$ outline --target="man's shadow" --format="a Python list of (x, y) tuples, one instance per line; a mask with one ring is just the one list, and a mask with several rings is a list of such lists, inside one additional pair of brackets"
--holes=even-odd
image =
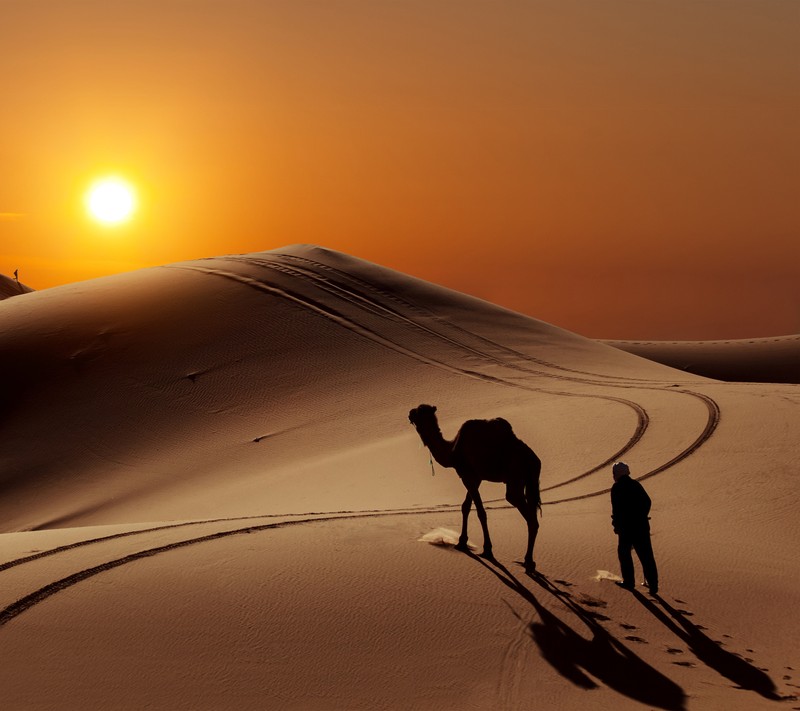
[(634, 594), (643, 606), (687, 645), (694, 655), (707, 666), (731, 681), (739, 688), (753, 691), (770, 700), (781, 700), (774, 683), (767, 674), (740, 657), (722, 648), (719, 643), (712, 640), (696, 625), (689, 621), (681, 611), (675, 609), (658, 595), (653, 596), (664, 611), (636, 590)]
[(487, 561), (470, 553), (471, 557), (492, 572), (502, 583), (515, 592), (534, 608), (540, 621), (528, 624), (528, 632), (541, 651), (543, 657), (565, 678), (577, 686), (587, 690), (598, 688), (595, 678), (615, 691), (649, 706), (670, 711), (683, 711), (686, 697), (682, 688), (648, 664), (608, 632), (591, 613), (575, 602), (569, 594), (554, 586), (543, 574), (530, 576), (543, 590), (557, 599), (586, 625), (592, 635), (591, 639), (584, 638), (557, 616), (545, 608), (528, 588), (521, 584), (509, 570), (495, 560)]

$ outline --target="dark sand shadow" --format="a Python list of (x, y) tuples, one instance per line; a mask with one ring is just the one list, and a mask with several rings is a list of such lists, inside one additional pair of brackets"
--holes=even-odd
[(473, 554), (468, 554), (489, 570), (505, 585), (532, 606), (541, 621), (529, 624), (528, 632), (543, 656), (560, 675), (580, 688), (590, 690), (600, 687), (595, 679), (622, 695), (654, 708), (670, 711), (682, 711), (685, 707), (686, 696), (682, 688), (648, 664), (613, 636), (599, 623), (597, 614), (585, 609), (574, 600), (570, 594), (558, 588), (547, 578), (539, 573), (529, 577), (546, 592), (554, 597), (583, 622), (593, 636), (587, 640), (556, 615), (545, 608), (531, 591), (526, 587), (503, 565), (493, 560), (489, 562)]
[(782, 700), (776, 689), (775, 685), (768, 675), (739, 656), (722, 648), (719, 643), (712, 640), (695, 624), (688, 620), (684, 613), (674, 608), (659, 595), (653, 596), (664, 612), (652, 601), (637, 591), (633, 594), (643, 606), (678, 637), (683, 640), (694, 655), (704, 664), (732, 682), (739, 688), (753, 691), (770, 700)]

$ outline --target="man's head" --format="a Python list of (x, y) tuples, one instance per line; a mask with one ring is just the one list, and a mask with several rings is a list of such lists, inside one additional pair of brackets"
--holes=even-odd
[(620, 461), (615, 463), (612, 470), (613, 476), (615, 482), (622, 478), (622, 477), (629, 476), (630, 472), (628, 465), (625, 463)]

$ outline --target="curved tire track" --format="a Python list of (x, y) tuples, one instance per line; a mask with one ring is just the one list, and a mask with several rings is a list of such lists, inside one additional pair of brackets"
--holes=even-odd
[[(464, 329), (456, 324), (443, 321), (436, 313), (412, 303), (395, 294), (374, 285), (349, 273), (303, 256), (281, 253), (276, 254), (283, 259), (310, 264), (312, 269), (301, 272), (287, 269), (274, 260), (259, 258), (237, 257), (238, 260), (279, 270), (301, 279), (305, 279), (335, 295), (336, 291), (329, 290), (321, 283), (327, 283), (314, 273), (314, 269), (323, 270), (358, 285), (381, 297), (390, 299), (407, 309), (442, 323), (451, 329), (496, 348), (512, 357), (519, 358), (538, 365), (580, 375), (589, 375), (593, 377), (615, 379), (622, 382), (612, 383), (547, 373), (522, 367), (505, 361), (439, 333), (397, 312), (387, 309), (391, 314), (428, 333), (460, 347), (494, 364), (536, 375), (612, 387), (621, 387), (664, 391), (662, 387), (654, 388), (651, 380), (593, 373), (564, 367), (507, 347), (497, 342)], [(706, 404), (709, 414), (704, 430), (692, 444), (669, 461), (639, 478), (647, 478), (663, 471), (695, 451), (712, 435), (719, 421), (720, 412), (718, 404), (711, 397), (689, 390), (680, 390), (675, 392), (698, 398)], [(604, 399), (613, 400), (640, 409), (640, 423), (643, 427), (634, 443), (588, 471), (542, 490), (549, 491), (585, 478), (612, 463), (631, 448), (642, 436), (649, 420), (646, 410), (632, 401), (605, 396), (598, 396)], [(360, 303), (373, 303), (362, 293), (350, 292), (358, 297)], [(542, 389), (524, 388), (550, 394), (569, 395), (575, 394), (549, 391)], [(648, 388), (645, 383), (652, 384)]]
[[(671, 459), (637, 478), (639, 480), (643, 480), (661, 473), (689, 456), (702, 446), (712, 435), (720, 422), (721, 414), (719, 406), (712, 397), (697, 392), (688, 390), (683, 392), (699, 399), (705, 404), (708, 414), (706, 426), (699, 436), (686, 448)], [(602, 490), (542, 503), (551, 505), (590, 498), (610, 493), (610, 487)], [(551, 490), (557, 487), (550, 487)]]
[[(184, 522), (124, 532), (76, 542), (0, 564), (0, 572), (22, 564), (81, 547), (152, 532), (217, 523), (269, 518), (304, 517), (220, 531), (143, 550), (85, 569), (50, 583), (10, 604), (0, 612), (0, 626), (5, 625), (27, 610), (61, 591), (99, 574), (148, 557), (193, 545), (233, 536), (310, 523), (365, 518), (446, 513), (457, 510), (459, 505), (446, 504), (430, 508), (350, 511), (300, 514), (273, 514)], [(619, 403), (634, 410), (637, 416), (637, 427), (623, 448), (605, 461), (575, 477), (542, 490), (549, 491), (588, 477), (628, 452), (643, 436), (649, 424), (649, 416), (645, 408), (633, 401), (609, 395), (572, 393), (539, 388), (457, 367), (419, 354), (353, 321), (326, 304), (236, 273), (185, 265), (173, 267), (227, 278), (296, 303), (303, 308), (309, 309), (368, 339), (421, 362), (461, 375), (496, 384), (544, 394), (597, 399)], [(663, 391), (663, 389), (634, 384), (635, 378), (624, 381), (632, 384), (600, 382), (576, 377), (544, 372), (504, 362), (500, 359), (422, 325), (388, 308), (389, 313), (411, 327), (424, 330), (427, 334), (480, 357), (490, 363), (545, 377), (610, 387)], [(720, 418), (719, 406), (711, 397), (691, 390), (674, 391), (699, 399), (706, 405), (708, 416), (704, 429), (690, 445), (669, 460), (638, 478), (645, 479), (659, 474), (689, 456), (713, 435)], [(595, 377), (606, 377), (568, 369), (536, 359), (465, 331), (469, 335), (513, 355), (538, 365)], [(610, 487), (601, 490), (542, 503), (551, 505), (608, 494)], [(372, 286), (374, 292), (400, 302), (407, 308), (422, 310)], [(363, 295), (358, 295), (358, 305), (363, 308), (370, 301)], [(512, 508), (508, 505), (486, 506), (494, 510)], [(359, 281), (355, 277), (339, 272), (349, 279)], [(377, 310), (388, 311), (380, 303)], [(333, 270), (325, 265), (318, 265), (322, 268)], [(436, 319), (436, 314), (425, 314)]]
[[(123, 556), (82, 570), (52, 582), (16, 600), (0, 611), (0, 626), (3, 626), (26, 611), (56, 594), (92, 577), (145, 558), (194, 545), (218, 540), (234, 536), (306, 524), (397, 516), (428, 515), (436, 513), (443, 513), (443, 509), (417, 510), (400, 510), (358, 512), (317, 516), (278, 522), (255, 525), (216, 532), (150, 548)], [(52, 550), (52, 553), (77, 547), (75, 544)], [(105, 540), (118, 537), (113, 535)], [(98, 542), (99, 538), (88, 542)]]
[[(230, 279), (277, 296), (282, 296), (325, 316), (367, 338), (417, 360), (457, 374), (528, 391), (563, 396), (590, 398), (616, 402), (635, 410), (638, 422), (636, 429), (623, 447), (605, 460), (589, 470), (567, 480), (542, 490), (549, 491), (588, 477), (622, 457), (641, 440), (649, 424), (649, 416), (642, 406), (633, 401), (609, 395), (572, 393), (536, 387), (465, 369), (423, 355), (398, 344), (336, 311), (326, 304), (237, 273), (188, 265), (173, 265), (177, 268), (193, 270)], [(473, 347), (453, 339), (373, 300), (362, 293), (333, 284), (312, 273), (298, 271), (273, 260), (231, 257), (226, 258), (271, 269), (306, 282), (336, 297), (380, 315), (385, 312), (404, 324), (459, 348), (492, 364), (539, 376), (607, 387), (630, 388), (663, 392), (664, 388), (647, 387), (629, 380), (630, 384), (601, 382), (584, 378), (550, 373), (509, 363)], [(304, 257), (293, 255), (279, 255), (309, 264), (361, 285), (384, 298), (389, 298), (409, 309), (437, 319), (436, 315), (344, 272)], [(714, 431), (720, 410), (711, 398), (690, 391), (674, 391), (714, 403), (704, 430), (697, 440), (663, 465), (644, 476), (651, 476), (662, 471), (694, 452)], [(506, 348), (513, 356), (525, 358), (539, 365), (549, 365), (557, 369), (568, 370), (536, 359)], [(482, 340), (503, 350), (503, 346), (487, 339)], [(482, 338), (457, 327), (462, 331), (477, 338)]]
[(247, 516), (195, 520), (149, 527), (81, 540), (11, 560), (0, 564), (0, 572), (64, 552), (91, 545), (151, 533), (195, 526), (211, 525), (217, 523), (231, 523), (250, 520), (302, 517), (306, 521), (318, 520), (318, 517), (336, 517), (357, 516), (371, 514), (409, 513), (432, 514), (440, 511), (445, 512), (457, 508), (460, 504), (443, 504), (438, 506), (415, 509), (373, 509), (315, 512), (263, 514)]
[[(612, 383), (547, 373), (506, 362), (466, 344), (450, 338), (395, 311), (386, 308), (394, 317), (399, 318), (413, 326), (457, 346), (494, 364), (536, 375), (610, 387), (622, 387), (663, 391), (663, 388), (647, 387), (644, 383), (653, 383), (652, 380), (600, 374), (568, 368), (526, 354), (464, 329), (456, 324), (445, 322), (436, 314), (353, 275), (307, 257), (277, 252), (278, 257), (311, 265), (311, 270), (299, 271), (288, 269), (275, 260), (243, 257), (237, 259), (275, 269), (295, 277), (313, 282), (316, 286), (341, 297), (337, 290), (328, 289), (327, 283), (314, 273), (314, 269), (323, 270), (356, 284), (381, 297), (390, 299), (411, 311), (445, 324), (448, 328), (490, 345), (513, 357), (522, 359), (537, 365), (580, 375), (587, 375), (597, 378), (615, 379), (622, 382)], [(719, 421), (720, 413), (718, 404), (711, 397), (689, 390), (672, 391), (700, 399), (707, 407), (709, 415), (703, 431), (697, 439), (666, 463), (643, 475), (640, 479), (648, 478), (667, 469), (696, 451), (713, 433)], [(639, 417), (639, 426), (633, 436), (634, 440), (621, 450), (591, 469), (570, 479), (542, 489), (543, 493), (559, 488), (588, 477), (617, 460), (640, 440), (649, 423), (649, 416), (644, 408), (632, 401), (606, 396), (596, 396), (601, 398), (620, 402), (636, 409)], [(524, 387), (526, 389), (549, 394), (572, 395), (577, 394), (548, 391), (543, 389)], [(373, 303), (362, 293), (351, 291), (358, 299), (358, 303)]]
[[(289, 260), (310, 264), (313, 269), (302, 272), (302, 276), (315, 282), (321, 281), (313, 270), (320, 269), (356, 284), (380, 296), (391, 300), (412, 312), (418, 313), (425, 318), (431, 319), (451, 330), (488, 345), (510, 356), (548, 368), (569, 373), (626, 382), (653, 383), (650, 379), (631, 378), (624, 376), (600, 374), (571, 368), (547, 361), (516, 350), (483, 336), (463, 328), (457, 324), (445, 320), (435, 312), (406, 300), (399, 296), (358, 277), (307, 257), (276, 252), (276, 256)], [(461, 342), (455, 341), (461, 346), (510, 368), (524, 369), (492, 357)], [(235, 257), (240, 260), (270, 266), (264, 258)], [(441, 337), (443, 335), (416, 322), (396, 312), (392, 312), (401, 317), (410, 321), (416, 326), (424, 328)], [(563, 377), (553, 374), (539, 373), (539, 371), (529, 371), (556, 378)], [(597, 382), (597, 384), (612, 384), (580, 379), (574, 379), (578, 382)]]
[[(305, 518), (257, 525), (217, 532), (139, 551), (77, 572), (48, 584), (10, 604), (0, 612), (0, 626), (4, 625), (27, 610), (61, 591), (99, 574), (145, 558), (169, 551), (233, 536), (317, 522), (323, 523), (335, 521), (410, 515), (428, 515), (456, 511), (459, 505), (444, 505), (433, 508), (416, 509), (351, 511), (320, 515), (312, 514), (296, 514)], [(2, 564), (0, 571), (24, 563), (78, 547), (139, 534), (194, 525), (200, 525), (226, 521), (245, 520), (249, 518), (280, 517), (284, 514), (269, 514), (262, 516), (188, 522), (145, 529), (77, 542)], [(701, 435), (687, 448), (677, 456), (638, 478), (645, 479), (656, 475), (685, 458), (698, 448), (712, 435), (720, 420), (720, 412), (717, 404), (711, 397), (692, 391), (686, 391), (704, 401), (709, 413), (709, 421)], [(554, 501), (543, 502), (543, 505), (553, 505), (607, 494), (611, 488)], [(508, 505), (486, 507), (492, 510), (512, 508)]]
[[(280, 288), (250, 277), (243, 276), (238, 273), (188, 265), (171, 265), (165, 268), (183, 269), (228, 279), (279, 298), (283, 298), (328, 319), (358, 335), (420, 362), (437, 367), (450, 373), (490, 383), (537, 393), (588, 399), (597, 399), (620, 404), (633, 410), (637, 418), (637, 425), (629, 439), (620, 449), (585, 475), (589, 475), (621, 457), (641, 440), (649, 424), (649, 416), (644, 408), (636, 402), (616, 396), (562, 391), (532, 386), (463, 368), (421, 354), (397, 343), (353, 321), (328, 305), (295, 292)], [(554, 376), (545, 372), (526, 370), (531, 374), (583, 383), (608, 385), (564, 376)], [(478, 355), (496, 365), (503, 365), (502, 361), (470, 348), (471, 355)], [(436, 331), (430, 331), (432, 335), (437, 336)]]

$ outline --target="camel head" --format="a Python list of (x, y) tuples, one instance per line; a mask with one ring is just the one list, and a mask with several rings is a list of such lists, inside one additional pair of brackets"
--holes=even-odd
[(431, 405), (423, 404), (413, 409), (409, 413), (408, 417), (411, 424), (415, 426), (419, 431), (420, 426), (424, 427), (437, 424), (436, 412), (437, 408)]
[(416, 430), (424, 446), (430, 450), (432, 456), (442, 467), (449, 468), (454, 467), (452, 454), (453, 444), (443, 438), (436, 416), (437, 407), (431, 405), (423, 404), (409, 411), (409, 420)]

